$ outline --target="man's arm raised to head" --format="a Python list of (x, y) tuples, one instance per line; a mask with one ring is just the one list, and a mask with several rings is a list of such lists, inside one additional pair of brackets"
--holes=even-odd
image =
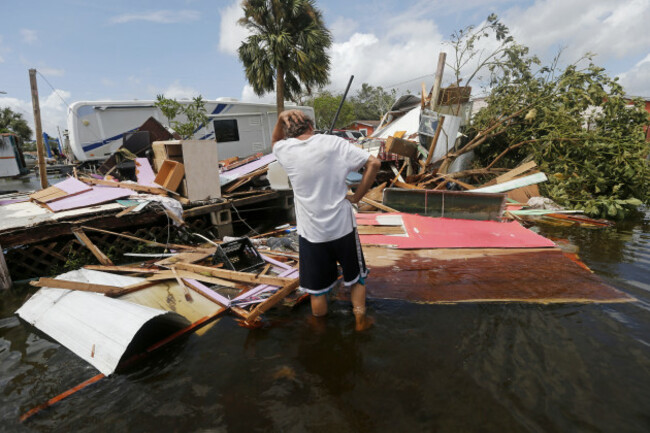
[(289, 126), (291, 120), (298, 121), (302, 121), (307, 115), (301, 111), (293, 109), (281, 112), (278, 116), (278, 119), (272, 132), (272, 147), (276, 142), (286, 138), (285, 131), (285, 127)]
[(367, 161), (364, 166), (365, 168), (361, 181), (354, 194), (345, 197), (352, 203), (357, 203), (363, 198), (370, 188), (375, 179), (381, 164), (381, 161), (374, 156), (370, 155)]

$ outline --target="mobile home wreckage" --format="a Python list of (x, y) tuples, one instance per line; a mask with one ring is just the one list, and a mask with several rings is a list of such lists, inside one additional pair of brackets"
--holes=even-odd
[[(23, 415), (23, 420), (75, 391), (97, 381), (177, 337), (194, 331), (229, 313), (247, 327), (261, 326), (261, 315), (277, 305), (293, 306), (305, 298), (298, 290), (298, 260), (290, 184), (265, 143), (276, 113), (242, 113), (235, 124), (264, 125), (255, 133), (239, 129), (239, 141), (257, 136), (235, 152), (219, 141), (224, 108), (212, 107), (214, 122), (203, 133), (205, 140), (177, 140), (151, 115), (137, 119), (142, 125), (109, 128), (100, 113), (115, 113), (114, 122), (130, 109), (117, 104), (114, 108), (76, 104), (75, 119), (87, 120), (89, 125), (71, 128), (71, 142), (78, 159), (110, 156), (95, 173), (79, 173), (29, 196), (16, 194), (0, 197), (0, 274), (5, 285), (13, 278), (41, 277), (30, 283), (40, 289), (16, 312), (24, 320), (52, 337), (99, 370), (99, 374), (66, 393)], [(606, 225), (566, 210), (541, 208), (528, 198), (539, 196), (536, 185), (546, 179), (532, 160), (512, 170), (494, 170), (494, 180), (482, 185), (472, 185), (466, 158), (456, 158), (444, 174), (435, 170), (462, 142), (462, 126), (470, 119), (467, 92), (453, 88), (443, 91), (435, 111), (431, 107), (432, 95), (399, 100), (373, 135), (357, 144), (377, 154), (384, 161), (376, 184), (360, 202), (356, 218), (366, 261), (372, 272), (367, 288), (369, 298), (404, 300), (425, 303), (503, 302), (561, 303), (566, 302), (631, 302), (634, 298), (602, 282), (572, 253), (522, 225), (525, 219), (545, 217), (566, 224)], [(106, 131), (99, 138), (79, 130), (86, 127)], [(462, 109), (451, 112), (450, 105), (460, 102)], [(339, 290), (338, 298), (350, 295)], [(131, 344), (144, 338), (144, 344)]]

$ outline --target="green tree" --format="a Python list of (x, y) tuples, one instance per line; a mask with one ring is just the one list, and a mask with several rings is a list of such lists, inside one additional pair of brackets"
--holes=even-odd
[[(158, 95), (154, 105), (160, 109), (168, 121), (168, 125), (184, 139), (191, 138), (198, 129), (207, 124), (208, 120), (205, 107), (205, 100), (200, 96), (194, 97), (190, 103), (180, 103), (173, 99), (166, 98), (163, 94)], [(176, 120), (178, 115), (182, 115), (186, 121), (180, 121)]]
[(302, 85), (309, 94), (313, 86), (327, 85), (330, 66), (330, 61), (326, 51), (332, 44), (331, 34), (324, 24), (321, 12), (316, 8), (313, 0), (243, 0), (244, 17), (238, 22), (253, 33), (238, 48), (239, 57), (244, 66), (246, 77), (256, 94), (260, 96), (275, 89), (278, 114), (283, 111), (285, 97), (295, 102), (302, 92)]
[(14, 112), (10, 107), (5, 107), (0, 110), (0, 132), (9, 132), (14, 133), (25, 142), (31, 140), (32, 131), (27, 122), (22, 116), (22, 114)]
[(357, 120), (380, 120), (383, 115), (389, 110), (396, 100), (396, 91), (394, 89), (389, 92), (385, 91), (381, 86), (374, 87), (366, 83), (363, 83), (361, 89), (358, 90), (356, 96), (350, 100), (354, 106), (354, 113)]
[[(323, 91), (311, 99), (307, 100), (307, 105), (314, 107), (316, 129), (329, 129), (331, 125), (342, 98), (342, 94), (334, 95), (328, 91)], [(349, 124), (355, 120), (355, 108), (354, 104), (346, 100), (342, 107), (334, 128), (342, 128)]]
[[(513, 168), (527, 159), (534, 159), (550, 180), (540, 185), (540, 191), (560, 204), (571, 208), (584, 210), (589, 216), (622, 219), (636, 206), (650, 202), (650, 171), (646, 158), (650, 152), (650, 145), (645, 141), (644, 129), (650, 122), (640, 100), (629, 104), (623, 88), (592, 61), (593, 55), (588, 54), (570, 66), (560, 67), (560, 54), (548, 65), (543, 65), (539, 58), (530, 54), (528, 48), (517, 44), (509, 37), (507, 28), (499, 27), (501, 41), (508, 41), (484, 67), (490, 75), (490, 91), (487, 100), (488, 105), (475, 115), (472, 126), (466, 131), (469, 139), (458, 149), (449, 153), (440, 167), (440, 171), (445, 172), (453, 158), (472, 150), (476, 153), (475, 165), (485, 168)], [(459, 43), (462, 48), (468, 45)]]

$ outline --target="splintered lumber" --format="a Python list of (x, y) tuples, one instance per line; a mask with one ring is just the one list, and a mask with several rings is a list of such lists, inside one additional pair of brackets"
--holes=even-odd
[(398, 211), (374, 200), (370, 199), (364, 197), (364, 198), (360, 200), (365, 203), (375, 207), (378, 209), (388, 212), (398, 212)]
[[(182, 270), (177, 268), (176, 271), (181, 278), (187, 279), (191, 279), (221, 286), (234, 288), (242, 290), (246, 288), (246, 286), (232, 281), (188, 271)], [(162, 271), (148, 278), (149, 281), (157, 281), (171, 279), (175, 278), (172, 271)]]
[(162, 271), (156, 268), (147, 268), (135, 266), (122, 266), (100, 265), (85, 265), (84, 269), (101, 271), (108, 272), (113, 272), (136, 273), (152, 273), (154, 274), (162, 272)]
[(185, 299), (189, 302), (193, 302), (193, 301), (192, 297), (188, 288), (178, 274), (175, 268), (176, 267), (170, 267), (171, 271), (175, 278), (178, 284), (184, 291)]
[(259, 275), (242, 272), (221, 269), (213, 267), (204, 266), (185, 263), (179, 263), (175, 265), (177, 269), (185, 270), (201, 274), (208, 275), (240, 282), (258, 284), (264, 284), (276, 286), (284, 286), (294, 281), (294, 278), (289, 278), (265, 275)]
[(389, 186), (390, 187), (394, 186), (396, 182), (404, 182), (404, 180), (401, 175), (404, 169), (408, 164), (405, 161), (399, 171), (392, 165), (391, 164), (391, 168), (395, 175)]
[(296, 279), (291, 282), (285, 285), (279, 290), (265, 301), (260, 304), (252, 310), (246, 319), (246, 322), (249, 323), (253, 322), (262, 314), (284, 299), (287, 296), (298, 288), (299, 284), (299, 279)]
[[(383, 191), (388, 183), (384, 182), (379, 185), (371, 189), (365, 194), (364, 198), (366, 198), (377, 201), (381, 201), (383, 196)], [(359, 206), (359, 210), (374, 210), (374, 207), (368, 204), (363, 205)]]
[(542, 173), (535, 173), (535, 174), (490, 186), (478, 188), (473, 190), (473, 192), (484, 193), (498, 193), (512, 190), (518, 188), (543, 182), (547, 180), (546, 174)]
[(530, 161), (519, 166), (499, 176), (495, 179), (496, 183), (503, 183), (512, 179), (538, 166), (536, 164), (534, 161)]
[(264, 167), (253, 172), (245, 175), (236, 180), (233, 184), (225, 188), (224, 192), (229, 193), (235, 190), (246, 183), (258, 176), (262, 175), (268, 171), (268, 167)]
[(194, 252), (192, 251), (180, 253), (157, 262), (155, 262), (155, 265), (163, 267), (166, 267), (174, 265), (180, 262), (191, 263), (195, 263), (203, 260), (211, 256), (217, 250), (214, 247), (211, 252)]
[(106, 265), (110, 266), (114, 264), (97, 246), (96, 247), (81, 228), (73, 228), (72, 232), (77, 239), (85, 246), (86, 246), (102, 265)]
[(127, 214), (136, 209), (139, 205), (132, 205), (134, 206), (130, 206), (121, 211), (117, 214), (115, 216), (116, 218), (120, 218)]
[(83, 182), (90, 184), (124, 188), (129, 189), (140, 192), (144, 192), (166, 196), (171, 192), (165, 189), (157, 187), (145, 186), (133, 183), (121, 182), (116, 182), (86, 177), (82, 177)]
[(113, 293), (121, 289), (120, 287), (107, 285), (96, 284), (81, 282), (70, 281), (59, 279), (42, 277), (38, 280), (32, 281), (29, 284), (35, 287), (43, 287), (64, 289), (99, 293), (106, 294)]
[(85, 226), (82, 226), (83, 229), (112, 235), (129, 239), (141, 242), (146, 244), (150, 246), (155, 246), (167, 248), (178, 249), (192, 250), (199, 251), (205, 251), (204, 248), (192, 246), (175, 244), (164, 244), (144, 239), (130, 235), (119, 233), (114, 232), (102, 229)]
[(124, 287), (119, 287), (115, 290), (109, 292), (104, 295), (112, 297), (118, 297), (134, 292), (147, 288), (151, 287), (159, 283), (154, 281), (147, 280), (140, 282)]

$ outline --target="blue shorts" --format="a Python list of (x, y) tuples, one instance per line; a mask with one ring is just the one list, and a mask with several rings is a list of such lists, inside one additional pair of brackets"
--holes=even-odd
[(350, 233), (338, 239), (320, 243), (312, 243), (299, 235), (299, 267), (300, 289), (312, 295), (318, 295), (325, 294), (331, 290), (338, 278), (338, 262), (342, 267), (345, 286), (350, 286), (365, 278), (368, 273), (357, 232), (354, 228)]

